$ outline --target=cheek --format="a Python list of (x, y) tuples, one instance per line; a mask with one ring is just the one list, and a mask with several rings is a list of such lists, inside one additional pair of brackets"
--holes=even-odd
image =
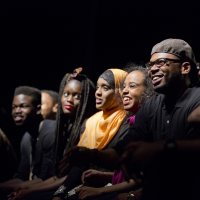
[(60, 101), (62, 106), (63, 106), (64, 102), (64, 97), (62, 96)]
[(103, 94), (102, 92), (102, 98), (104, 102), (105, 103), (109, 101), (113, 98), (113, 94), (112, 94), (108, 92), (104, 92)]
[(74, 103), (74, 108), (76, 109), (79, 105), (80, 104), (80, 100), (75, 100)]
[(142, 97), (144, 94), (144, 89), (140, 89), (138, 90), (137, 90), (131, 93), (132, 100), (134, 105), (137, 106), (139, 105), (142, 99)]
[(180, 74), (181, 70), (180, 72), (180, 69), (174, 68), (165, 68), (167, 69), (163, 70), (164, 76), (164, 78), (169, 79), (171, 77), (172, 77), (177, 74)]
[(22, 108), (23, 113), (25, 113), (27, 115), (31, 115), (35, 113), (35, 111), (31, 109), (25, 109), (23, 110)]
[(48, 105), (44, 105), (44, 103), (41, 107), (41, 110), (45, 110), (49, 108)]
[(121, 98), (121, 96), (119, 100), (119, 96), (114, 94), (111, 94), (107, 99), (108, 104), (110, 105), (114, 105), (118, 102), (120, 102)]
[(139, 102), (139, 98), (136, 96), (134, 96), (130, 102), (132, 104), (130, 105), (134, 107), (138, 106)]
[(115, 102), (114, 95), (112, 94), (108, 94), (110, 95), (105, 95), (103, 99), (103, 101), (101, 106), (103, 107), (101, 108), (105, 108), (112, 107), (112, 104), (113, 106)]

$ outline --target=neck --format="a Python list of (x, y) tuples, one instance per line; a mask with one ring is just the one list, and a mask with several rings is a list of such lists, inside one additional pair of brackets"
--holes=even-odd
[(23, 129), (26, 131), (30, 133), (30, 135), (34, 136), (32, 137), (37, 137), (39, 132), (40, 122), (42, 121), (38, 120), (36, 120), (30, 124), (26, 124), (28, 125)]
[(188, 87), (185, 85), (181, 87), (181, 88), (177, 86), (178, 87), (174, 87), (174, 89), (169, 91), (164, 94), (165, 96), (165, 100), (166, 108), (170, 111), (174, 106), (178, 100), (183, 94)]

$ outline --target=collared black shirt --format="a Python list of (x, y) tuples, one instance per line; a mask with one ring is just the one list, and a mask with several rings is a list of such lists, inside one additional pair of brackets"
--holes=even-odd
[(165, 100), (165, 96), (162, 94), (156, 94), (145, 103), (141, 108), (136, 115), (135, 124), (130, 128), (129, 132), (122, 142), (119, 143), (115, 148), (119, 153), (126, 144), (130, 142), (135, 140), (154, 141), (172, 139), (185, 139), (200, 138), (200, 129), (192, 124), (188, 123), (187, 119), (189, 115), (194, 109), (200, 105), (200, 87), (196, 87), (192, 88), (188, 88), (178, 100), (169, 112), (166, 107)]

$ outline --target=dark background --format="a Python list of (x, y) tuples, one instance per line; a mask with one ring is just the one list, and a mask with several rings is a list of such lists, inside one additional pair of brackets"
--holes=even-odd
[(200, 16), (199, 7), (191, 1), (182, 2), (168, 1), (127, 1), (91, 0), (67, 1), (63, 2), (59, 1), (14, 1), (0, 7), (0, 11), (2, 15), (0, 27), (1, 33), (0, 45), (1, 53), (0, 58), (1, 75), (0, 86), (1, 92), (0, 105), (8, 111), (11, 106), (12, 96), (15, 87), (21, 85), (28, 85), (35, 86), (41, 89), (51, 89), (58, 90), (60, 82), (65, 73), (69, 72), (78, 66), (83, 66), (86, 74), (93, 80), (96, 81), (97, 76), (109, 67), (123, 67), (128, 61), (141, 62), (145, 62), (149, 59), (152, 46), (156, 43), (164, 39), (171, 37), (184, 39), (192, 46), (196, 54), (197, 60), (200, 60)]

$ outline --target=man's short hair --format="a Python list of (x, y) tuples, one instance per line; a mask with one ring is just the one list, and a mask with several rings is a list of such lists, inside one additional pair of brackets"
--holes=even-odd
[(33, 105), (36, 105), (41, 104), (41, 91), (37, 88), (29, 86), (19, 86), (17, 87), (16, 87), (14, 92), (14, 96), (20, 95), (21, 94), (33, 97), (33, 102), (32, 100)]

